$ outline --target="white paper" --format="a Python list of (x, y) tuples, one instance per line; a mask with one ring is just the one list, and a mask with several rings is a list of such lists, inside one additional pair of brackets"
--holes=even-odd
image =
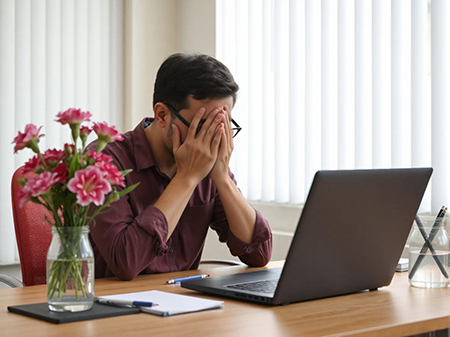
[(220, 308), (223, 307), (224, 302), (176, 294), (158, 291), (154, 290), (155, 291), (150, 291), (130, 293), (105, 296), (101, 296), (98, 298), (113, 300), (141, 301), (157, 303), (157, 306), (149, 307), (142, 307), (140, 311), (163, 316), (167, 316), (204, 310)]

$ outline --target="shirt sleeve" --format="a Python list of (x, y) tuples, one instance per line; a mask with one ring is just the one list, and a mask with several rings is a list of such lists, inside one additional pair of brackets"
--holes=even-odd
[[(257, 267), (264, 266), (269, 262), (272, 254), (272, 233), (268, 221), (256, 210), (256, 217), (253, 238), (250, 244), (245, 243), (236, 237), (232, 232), (229, 227), (224, 208), (220, 199), (218, 192), (216, 191), (212, 222), (210, 227), (218, 233), (220, 243), (225, 241), (232, 255), (237, 257), (244, 263), (248, 265)], [(232, 173), (230, 171), (230, 176), (235, 184), (237, 183)]]
[[(97, 216), (94, 222), (90, 224), (90, 230), (91, 236), (108, 267), (112, 271), (114, 275), (123, 280), (132, 280), (147, 267), (156, 256), (163, 255), (167, 250), (166, 240), (168, 232), (167, 220), (165, 216), (157, 207), (149, 206), (137, 216), (134, 215), (130, 202), (130, 194), (124, 196), (107, 208), (108, 212)], [(90, 210), (90, 215), (94, 212), (96, 207), (92, 206)], [(119, 168), (116, 162), (112, 162)]]

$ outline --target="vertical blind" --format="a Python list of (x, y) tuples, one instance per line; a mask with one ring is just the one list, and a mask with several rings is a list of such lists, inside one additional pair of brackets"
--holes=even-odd
[(23, 131), (26, 124), (31, 123), (44, 127), (45, 136), (40, 143), (41, 150), (52, 148), (61, 149), (64, 143), (70, 141), (70, 133), (66, 127), (59, 126), (54, 120), (57, 113), (70, 107), (75, 107), (91, 111), (94, 121), (107, 121), (121, 129), (123, 110), (123, 0), (0, 0), (0, 155), (2, 159), (0, 166), (0, 265), (13, 263), (18, 260), (16, 253), (10, 194), (11, 177), (15, 169), (23, 164), (33, 153), (27, 149), (14, 156), (11, 143), (18, 131)]
[(235, 150), (231, 166), (245, 196), (251, 200), (296, 204), (304, 202), (315, 172), (320, 169), (388, 168), (433, 166), (434, 174), (421, 206), (421, 211), (437, 212), (442, 205), (449, 206), (450, 172), (449, 156), (450, 134), (449, 130), (450, 108), (450, 1), (444, 0), (217, 0), (217, 57), (230, 68), (241, 88), (232, 117), (245, 128), (235, 139)]

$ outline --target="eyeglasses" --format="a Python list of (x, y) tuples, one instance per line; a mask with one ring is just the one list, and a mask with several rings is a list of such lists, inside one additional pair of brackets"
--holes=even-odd
[[(190, 127), (190, 123), (180, 115), (178, 111), (170, 105), (166, 103), (164, 103), (175, 116), (185, 125), (189, 128)], [(235, 126), (231, 128), (233, 138), (241, 131), (242, 127), (241, 127), (232, 119), (231, 118), (231, 123)], [(205, 121), (206, 120), (201, 120), (198, 126), (196, 131), (196, 135), (198, 134), (202, 127)]]

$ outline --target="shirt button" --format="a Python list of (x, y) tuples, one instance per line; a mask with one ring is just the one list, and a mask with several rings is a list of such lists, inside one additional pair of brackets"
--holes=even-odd
[(253, 250), (253, 248), (252, 247), (248, 247), (247, 249), (247, 253), (251, 253)]
[(173, 254), (174, 250), (172, 249), (170, 249), (169, 253), (172, 254)]

